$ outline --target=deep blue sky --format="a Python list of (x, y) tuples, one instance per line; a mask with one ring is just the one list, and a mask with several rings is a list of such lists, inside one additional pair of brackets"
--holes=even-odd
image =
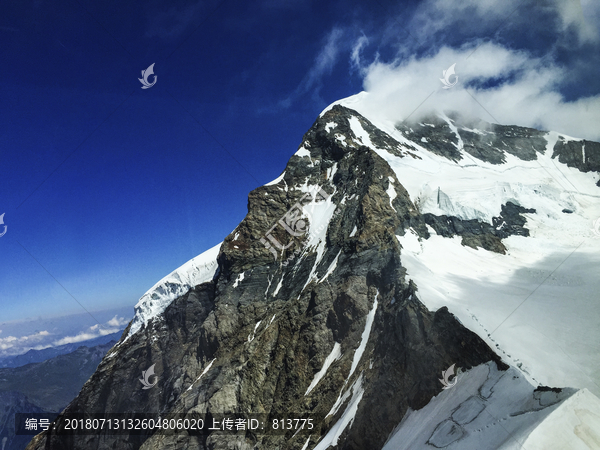
[[(207, 2), (156, 2), (26, 1), (0, 5), (0, 96), (1, 212), (9, 231), (0, 241), (0, 322), (34, 316), (79, 312), (83, 310), (58, 282), (89, 310), (134, 304), (144, 292), (167, 273), (223, 239), (244, 218), (249, 191), (277, 177), (319, 112), (330, 102), (361, 90), (361, 78), (350, 74), (348, 63), (337, 66), (325, 78), (299, 90), (333, 26), (371, 17), (374, 23), (384, 14), (380, 7), (366, 7), (352, 2), (291, 2), (226, 0)], [(156, 86), (141, 90), (140, 72), (155, 62)]]
[[(246, 216), (248, 192), (278, 176), (321, 110), (333, 101), (362, 91), (363, 71), (351, 61), (352, 50), (363, 36), (366, 42), (361, 50), (365, 63), (426, 55), (444, 46), (457, 47), (476, 38), (487, 38), (543, 58), (545, 54), (568, 67), (578, 68), (563, 85), (563, 96), (575, 98), (600, 92), (596, 47), (568, 49), (572, 32), (554, 33), (560, 27), (556, 14), (533, 0), (521, 3), (516, 14), (502, 10), (481, 29), (468, 11), (445, 27), (429, 30), (421, 15), (435, 16), (435, 8), (415, 13), (424, 2), (263, 0), (151, 1), (26, 1), (0, 4), (0, 211), (8, 228), (0, 243), (0, 322), (43, 316), (61, 315), (133, 305), (158, 280), (188, 260), (221, 241)], [(154, 62), (156, 86), (141, 90), (140, 73)]]

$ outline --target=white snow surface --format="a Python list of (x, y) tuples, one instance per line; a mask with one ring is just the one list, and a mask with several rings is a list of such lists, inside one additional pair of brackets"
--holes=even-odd
[(281, 175), (272, 181), (266, 184), (265, 185), (265, 186), (269, 186), (278, 184), (281, 180), (282, 181), (285, 175), (285, 170)]
[(262, 321), (262, 320), (256, 323), (252, 334), (249, 335), (247, 339), (248, 342), (252, 342), (254, 340), (256, 333), (256, 332), (260, 325)]
[(600, 449), (600, 400), (586, 389), (583, 389), (574, 394), (557, 408), (537, 427), (533, 431), (523, 443), (523, 448), (530, 450), (564, 449), (577, 450)]
[(532, 382), (552, 386), (568, 386), (587, 389), (600, 396), (600, 328), (597, 323), (600, 317), (599, 284), (597, 273), (600, 262), (597, 243), (592, 240), (580, 239), (585, 245), (571, 247), (557, 239), (511, 236), (503, 241), (509, 250), (507, 255), (462, 246), (460, 237), (450, 239), (435, 235), (421, 242), (412, 231), (397, 237), (403, 247), (401, 259), (409, 277), (419, 286), (419, 298), (431, 311), (446, 306), (468, 328), (475, 332), (512, 365), (521, 366)]
[(127, 339), (141, 329), (143, 325), (147, 325), (150, 320), (162, 314), (168, 305), (177, 298), (185, 294), (195, 286), (203, 283), (212, 280), (218, 267), (216, 260), (222, 242), (189, 261), (165, 277), (157, 283), (141, 297), (135, 307), (135, 315), (132, 321), (131, 327)]
[(350, 126), (352, 131), (358, 140), (358, 145), (365, 145), (369, 147), (374, 147), (371, 141), (369, 133), (363, 128), (358, 118), (352, 116), (349, 120)]
[(283, 284), (284, 274), (282, 274), (281, 278), (277, 286), (276, 287), (275, 291), (273, 292), (272, 297), (276, 297), (276, 296), (281, 288), (282, 288)]
[(233, 285), (233, 288), (236, 288), (239, 284), (240, 283), (244, 280), (245, 276), (245, 272), (241, 272), (236, 278)]
[(533, 388), (516, 368), (511, 368), (505, 372), (497, 370), (495, 363), (491, 362), (476, 367), (459, 375), (455, 386), (443, 391), (435, 397), (423, 408), (417, 411), (409, 410), (389, 438), (382, 450), (416, 450), (438, 448), (449, 450), (515, 450), (520, 449), (533, 450), (600, 449), (600, 400), (586, 390), (576, 391), (572, 389), (557, 393), (551, 391), (533, 392)]
[(386, 192), (387, 193), (389, 197), (389, 201), (391, 208), (395, 211), (396, 211), (393, 205), (393, 201), (397, 196), (397, 194), (393, 186), (393, 181), (394, 181), (392, 177), (388, 177), (389, 179), (389, 184), (388, 188)]
[(303, 146), (299, 148), (299, 149), (295, 154), (296, 156), (301, 157), (310, 157), (310, 151), (308, 150)]
[(311, 436), (309, 435), (303, 446), (301, 450), (306, 450), (308, 447), (310, 440)]

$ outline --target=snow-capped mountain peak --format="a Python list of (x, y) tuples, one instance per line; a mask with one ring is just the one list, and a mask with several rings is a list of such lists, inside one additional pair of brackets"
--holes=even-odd
[[(306, 133), (279, 178), (249, 193), (247, 216), (222, 243), (168, 275), (140, 299), (129, 332), (64, 412), (103, 411), (209, 414), (237, 411), (283, 417), (292, 413), (312, 416), (315, 429), (279, 434), (188, 436), (189, 448), (208, 449), (404, 449), (433, 448), (474, 450), (547, 447), (549, 435), (580, 448), (596, 446), (598, 426), (598, 349), (600, 345), (597, 268), (600, 245), (592, 225), (600, 214), (600, 144), (550, 132), (469, 120), (449, 112), (404, 123), (368, 107), (366, 92), (329, 106)], [(73, 449), (132, 446), (128, 435), (74, 438)], [(136, 440), (134, 447), (149, 450), (181, 447), (181, 436), (156, 433)], [(159, 380), (157, 388), (141, 392), (138, 375), (152, 365)], [(50, 447), (57, 437), (44, 434), (30, 448)], [(461, 368), (451, 382), (449, 368)]]

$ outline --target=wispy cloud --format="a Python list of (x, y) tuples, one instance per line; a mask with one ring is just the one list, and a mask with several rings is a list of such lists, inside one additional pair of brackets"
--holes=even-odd
[(320, 91), (323, 85), (322, 79), (326, 75), (330, 74), (334, 66), (337, 62), (342, 49), (344, 46), (342, 39), (345, 34), (343, 28), (335, 27), (328, 34), (323, 45), (315, 59), (313, 64), (292, 94), (280, 102), (280, 105), (286, 108), (290, 107), (295, 100), (302, 96), (309, 94), (314, 100), (323, 102), (320, 98)]
[(352, 48), (350, 55), (350, 63), (351, 69), (356, 70), (360, 73), (363, 73), (366, 68), (363, 64), (361, 57), (361, 51), (369, 42), (368, 38), (363, 34), (356, 40)]
[[(501, 2), (494, 0), (463, 0), (459, 1), (437, 0), (426, 0), (421, 2), (410, 21), (410, 33), (420, 41), (425, 43), (440, 42), (451, 42), (453, 38), (472, 37), (486, 37), (493, 40), (504, 29), (535, 33), (542, 31), (554, 33), (553, 40), (566, 37), (568, 33), (574, 32), (582, 43), (589, 41), (597, 41), (599, 37), (597, 23), (592, 19), (600, 13), (600, 4), (595, 0), (549, 0), (542, 2), (534, 0), (505, 0)], [(532, 21), (532, 14), (538, 15)], [(586, 20), (587, 16), (593, 20)]]
[(76, 343), (85, 341), (99, 337), (104, 335), (113, 333), (118, 331), (118, 329), (102, 329), (98, 330), (96, 329), (92, 329), (88, 332), (82, 332), (74, 336), (67, 336), (53, 342), (51, 346), (58, 346), (72, 343)]
[(565, 31), (570, 27), (574, 27), (581, 42), (598, 42), (600, 39), (600, 27), (598, 26), (600, 18), (600, 3), (596, 0), (571, 0), (567, 1), (561, 0), (555, 0), (554, 2), (560, 13), (563, 31)]
[(180, 37), (189, 28), (200, 19), (203, 12), (209, 11), (208, 5), (203, 1), (197, 1), (186, 5), (173, 5), (164, 10), (162, 5), (158, 4), (153, 5), (148, 8), (147, 23), (147, 30), (145, 34), (147, 38), (157, 37), (165, 39), (174, 39)]
[[(540, 3), (529, 0), (508, 0), (501, 2), (490, 0), (425, 0), (415, 9), (412, 17), (408, 19), (408, 31), (418, 39), (399, 42), (396, 56), (387, 62), (376, 59), (367, 67), (362, 68), (364, 90), (370, 93), (366, 101), (375, 113), (390, 120), (417, 119), (436, 111), (452, 110), (493, 122), (542, 128), (599, 141), (600, 101), (597, 65), (600, 61), (600, 37), (597, 23), (586, 19), (600, 16), (600, 3), (586, 0), (552, 0)], [(455, 63), (459, 82), (453, 89), (444, 90), (439, 79), (443, 71)], [(349, 59), (360, 68), (364, 60), (358, 56), (364, 47), (362, 41), (356, 41)], [(390, 27), (399, 25), (397, 19)]]
[[(600, 63), (600, 36), (596, 18), (600, 18), (600, 3), (588, 0), (549, 0), (543, 3), (532, 0), (507, 0), (503, 3), (492, 0), (425, 0), (412, 9), (410, 17), (389, 17), (387, 26), (358, 36), (348, 29), (335, 28), (329, 34), (313, 65), (295, 91), (283, 103), (288, 107), (301, 96), (310, 93), (317, 98), (325, 77), (347, 54), (351, 75), (358, 73), (368, 94), (363, 103), (371, 115), (394, 121), (419, 119), (434, 112), (451, 110), (488, 121), (546, 129), (593, 140), (600, 140), (600, 83), (597, 76), (597, 68)], [(442, 71), (455, 64), (459, 82), (454, 88), (444, 90), (441, 81)], [(384, 54), (390, 55), (389, 47), (394, 47), (394, 53), (384, 61), (378, 52), (387, 45)], [(406, 31), (416, 39), (406, 39), (406, 33), (397, 33), (400, 25), (406, 23)], [(397, 36), (397, 41), (390, 43), (391, 36)]]

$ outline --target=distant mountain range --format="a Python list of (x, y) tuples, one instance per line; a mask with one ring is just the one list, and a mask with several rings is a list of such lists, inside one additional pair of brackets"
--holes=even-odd
[[(15, 428), (14, 419), (16, 413), (60, 412), (77, 395), (84, 384), (93, 373), (104, 356), (116, 344), (115, 335), (110, 335), (113, 339), (100, 345), (88, 346), (77, 344), (70, 344), (55, 348), (38, 351), (31, 351), (21, 357), (39, 358), (44, 354), (52, 354), (51, 350), (58, 352), (63, 352), (74, 346), (79, 347), (67, 354), (60, 354), (42, 362), (30, 363), (14, 368), (0, 368), (0, 450), (23, 450), (33, 436), (15, 436), (14, 432)], [(86, 341), (88, 345), (100, 340), (106, 340), (109, 336)], [(115, 333), (117, 340), (120, 333)]]
[(114, 333), (89, 340), (75, 343), (66, 344), (41, 350), (30, 350), (24, 354), (0, 358), (0, 368), (13, 368), (32, 363), (37, 363), (42, 362), (60, 355), (64, 355), (73, 352), (82, 346), (93, 347), (105, 344), (111, 341), (119, 341), (122, 331)]
[(18, 392), (11, 391), (9, 392), (0, 392), (0, 449), (5, 450), (17, 450), (24, 449), (33, 436), (25, 435), (15, 436), (14, 414), (20, 412), (41, 413), (46, 411), (29, 402), (26, 396)]

